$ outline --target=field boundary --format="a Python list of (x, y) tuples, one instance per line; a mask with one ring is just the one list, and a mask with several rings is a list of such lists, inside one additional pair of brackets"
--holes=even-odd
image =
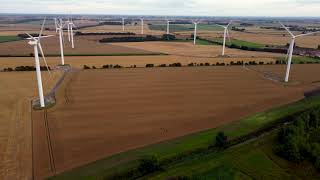
[[(113, 54), (64, 54), (64, 56), (70, 57), (75, 56), (73, 57), (90, 56), (165, 56), (170, 54), (162, 53), (115, 53)], [(0, 57), (32, 57), (34, 56), (26, 55), (0, 55)], [(49, 54), (45, 56), (48, 57), (60, 57), (60, 54)]]

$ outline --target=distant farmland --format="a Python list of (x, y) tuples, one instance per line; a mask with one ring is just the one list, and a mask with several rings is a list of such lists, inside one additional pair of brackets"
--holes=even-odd
[[(190, 31), (194, 31), (194, 25), (192, 24), (178, 24), (180, 25), (175, 24), (171, 24), (170, 27), (170, 32), (177, 32)], [(209, 25), (199, 24), (198, 26), (198, 30), (201, 31), (217, 31), (222, 30), (222, 28), (218, 26), (214, 25)], [(154, 25), (149, 25), (149, 28), (152, 30), (161, 31), (165, 31), (167, 30), (167, 26), (166, 24), (160, 25), (156, 25), (156, 24)]]

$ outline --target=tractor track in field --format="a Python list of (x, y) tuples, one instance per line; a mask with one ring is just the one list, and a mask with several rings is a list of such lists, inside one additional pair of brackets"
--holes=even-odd
[(47, 116), (47, 110), (44, 110), (44, 121), (46, 132), (46, 137), (48, 148), (49, 157), (50, 163), (50, 168), (53, 173), (56, 174), (55, 160), (54, 157), (52, 144), (50, 128)]

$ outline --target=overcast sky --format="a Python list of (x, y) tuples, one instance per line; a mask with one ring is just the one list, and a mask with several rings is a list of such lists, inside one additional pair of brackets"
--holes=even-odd
[(73, 14), (117, 14), (140, 15), (184, 15), (207, 16), (311, 16), (316, 17), (320, 16), (320, 0), (0, 0), (0, 13), (35, 13), (58, 14), (72, 13)]

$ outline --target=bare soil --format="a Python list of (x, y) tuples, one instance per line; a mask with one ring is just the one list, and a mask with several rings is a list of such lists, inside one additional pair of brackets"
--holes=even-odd
[[(159, 68), (153, 69), (143, 68), (139, 69), (89, 70), (72, 74), (59, 91), (57, 106), (47, 112), (34, 112), (32, 117), (34, 121), (34, 132), (37, 138), (34, 149), (36, 153), (35, 170), (37, 178), (41, 179), (46, 176), (61, 172), (111, 155), (116, 153), (151, 144), (222, 125), (242, 118), (251, 114), (289, 103), (302, 98), (304, 91), (314, 88), (314, 84), (310, 83), (309, 78), (319, 79), (313, 75), (319, 70), (320, 65), (296, 65), (292, 72), (293, 78), (300, 77), (295, 84), (286, 85), (265, 79), (263, 73), (239, 67), (225, 67)], [(49, 159), (48, 143), (46, 139), (45, 120), (47, 120), (51, 139), (52, 151), (54, 163)], [(258, 66), (263, 70), (277, 71), (284, 66)]]

